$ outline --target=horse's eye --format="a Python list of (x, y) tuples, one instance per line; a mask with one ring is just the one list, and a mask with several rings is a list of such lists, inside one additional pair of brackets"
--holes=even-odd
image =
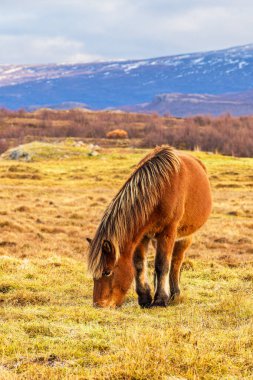
[(112, 272), (113, 271), (108, 270), (104, 270), (106, 271), (103, 271), (102, 276), (107, 277), (111, 276)]

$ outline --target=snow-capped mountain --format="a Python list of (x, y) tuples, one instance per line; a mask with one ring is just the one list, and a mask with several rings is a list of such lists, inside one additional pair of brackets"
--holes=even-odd
[(121, 61), (99, 62), (84, 64), (17, 65), (0, 65), (0, 106), (15, 109), (23, 107), (54, 106), (64, 103), (71, 104), (84, 104), (92, 109), (119, 108), (126, 105), (133, 105), (146, 102), (151, 102), (154, 97), (160, 94), (180, 93), (185, 94), (210, 94), (217, 95), (227, 93), (243, 92), (253, 89), (253, 44), (221, 50), (179, 55), (150, 59)]

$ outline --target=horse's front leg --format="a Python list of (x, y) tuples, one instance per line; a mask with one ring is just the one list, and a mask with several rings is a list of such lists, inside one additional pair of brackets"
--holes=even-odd
[(170, 268), (173, 249), (175, 241), (177, 229), (175, 225), (171, 225), (164, 230), (157, 238), (157, 248), (155, 261), (156, 281), (156, 289), (154, 299), (153, 306), (167, 306), (170, 300), (168, 287), (169, 283), (169, 278), (168, 280)]
[(179, 299), (180, 295), (180, 290), (179, 286), (180, 274), (181, 267), (185, 256), (185, 253), (189, 246), (191, 245), (192, 241), (192, 237), (191, 236), (185, 238), (181, 240), (176, 241), (173, 252), (171, 265), (170, 272), (170, 276), (169, 280), (170, 284), (170, 294), (171, 300), (175, 300)]
[(149, 307), (152, 302), (151, 290), (147, 278), (147, 256), (148, 246), (150, 239), (145, 236), (139, 244), (136, 249), (134, 253), (133, 261), (134, 263), (135, 273), (136, 291), (138, 295), (138, 302), (141, 307)]

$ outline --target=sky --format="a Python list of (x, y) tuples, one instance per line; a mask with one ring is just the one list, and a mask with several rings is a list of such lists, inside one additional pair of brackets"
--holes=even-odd
[(76, 63), (103, 60), (138, 59), (156, 57), (200, 51), (215, 50), (245, 44), (253, 43), (253, 0), (221, 0), (217, 1), (195, 0), (25, 0), (0, 0), (0, 64)]

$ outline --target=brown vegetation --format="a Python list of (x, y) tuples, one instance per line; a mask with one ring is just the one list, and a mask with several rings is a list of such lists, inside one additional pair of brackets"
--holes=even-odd
[(22, 110), (18, 111), (10, 111), (3, 109), (0, 112), (0, 152), (5, 151), (8, 147), (35, 140), (44, 140), (48, 138), (64, 138), (69, 137), (85, 139), (103, 139), (114, 136), (116, 131), (122, 130), (120, 135), (117, 131), (116, 138), (122, 138), (123, 131), (131, 140), (131, 145), (142, 147), (152, 147), (163, 144), (169, 144), (181, 149), (200, 150), (217, 152), (229, 155), (249, 157), (253, 155), (253, 116), (233, 117), (228, 114), (219, 117), (205, 116), (196, 116), (183, 119), (179, 119), (168, 116), (160, 117), (155, 114), (138, 114), (121, 112), (117, 113), (104, 111), (98, 112), (86, 112), (81, 110), (57, 111), (44, 109), (29, 113)]
[(128, 138), (128, 134), (125, 130), (119, 129), (114, 129), (116, 130), (109, 131), (106, 135), (107, 138), (118, 139), (124, 139)]

